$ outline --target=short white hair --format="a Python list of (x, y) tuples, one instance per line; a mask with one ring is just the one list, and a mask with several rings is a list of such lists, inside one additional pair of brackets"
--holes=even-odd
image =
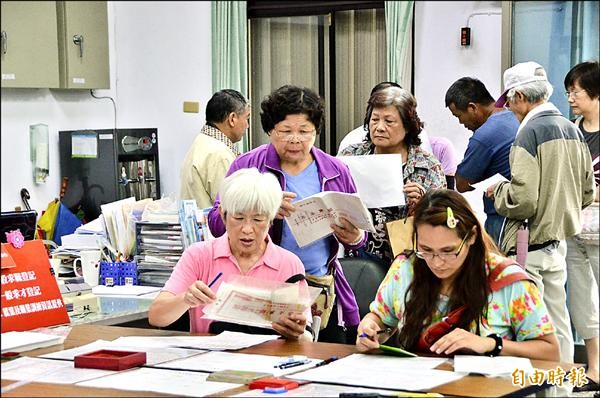
[[(523, 84), (510, 89), (507, 93), (507, 97), (509, 101), (512, 101), (517, 91), (521, 93), (527, 102), (534, 104), (540, 102), (540, 101), (547, 102), (553, 92), (553, 86), (546, 80), (539, 80), (526, 83)], [(535, 72), (535, 76), (546, 76), (545, 72), (543, 68), (538, 68)]]
[(265, 216), (271, 221), (275, 218), (283, 198), (283, 193), (280, 185), (276, 177), (270, 173), (260, 173), (257, 168), (244, 168), (236, 171), (224, 179), (221, 185), (219, 194), (221, 201), (220, 205), (224, 214), (241, 214), (251, 212)]

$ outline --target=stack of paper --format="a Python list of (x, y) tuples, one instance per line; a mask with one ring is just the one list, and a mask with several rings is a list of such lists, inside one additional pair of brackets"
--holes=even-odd
[(15, 331), (1, 333), (1, 353), (10, 352), (22, 352), (63, 343), (65, 336), (55, 335), (36, 332), (22, 331), (21, 332)]
[(533, 372), (533, 367), (531, 362), (528, 358), (509, 356), (500, 356), (492, 357), (468, 355), (456, 355), (454, 358), (454, 371), (462, 373), (472, 373), (484, 375), (490, 377), (507, 377), (516, 369), (521, 369), (528, 373)]

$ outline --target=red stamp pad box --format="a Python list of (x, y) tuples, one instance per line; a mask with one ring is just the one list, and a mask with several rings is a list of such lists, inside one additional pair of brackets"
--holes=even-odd
[(113, 350), (100, 350), (75, 356), (74, 359), (74, 366), (77, 368), (92, 368), (108, 370), (114, 370), (118, 371), (128, 369), (146, 364), (146, 352), (123, 351)]

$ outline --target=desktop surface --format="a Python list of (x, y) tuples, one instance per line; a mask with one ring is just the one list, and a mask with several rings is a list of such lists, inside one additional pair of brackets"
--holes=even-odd
[[(190, 333), (165, 330), (129, 328), (113, 326), (83, 324), (74, 326), (63, 344), (23, 353), (28, 356), (35, 356), (50, 352), (71, 348), (87, 344), (99, 339), (112, 340), (121, 336), (184, 336)], [(541, 390), (542, 386), (527, 386), (523, 388), (512, 385), (511, 380), (506, 378), (491, 378), (480, 376), (467, 376), (462, 379), (433, 388), (431, 391), (445, 395), (479, 397), (513, 395), (526, 395)], [(332, 356), (344, 357), (357, 352), (355, 346), (328, 343), (294, 342), (278, 339), (238, 351), (244, 353), (285, 356), (294, 355), (304, 355), (315, 358), (326, 359)], [(2, 396), (141, 396), (171, 396), (167, 394), (163, 394), (141, 391), (125, 391), (113, 389), (103, 389), (78, 386), (32, 382), (7, 392)], [(555, 362), (533, 360), (533, 365), (538, 368), (548, 370), (553, 369), (560, 365), (565, 369), (570, 369), (571, 364), (563, 364)], [(248, 387), (240, 387), (235, 391), (231, 390), (219, 395), (231, 396), (237, 392), (244, 391)], [(439, 369), (452, 370), (452, 365), (444, 364)], [(2, 380), (2, 386), (9, 385), (10, 381)]]

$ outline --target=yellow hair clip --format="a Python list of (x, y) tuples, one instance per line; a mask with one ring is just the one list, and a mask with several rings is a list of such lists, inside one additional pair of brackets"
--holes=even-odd
[(452, 229), (456, 227), (458, 223), (458, 221), (454, 216), (452, 209), (449, 207), (447, 207), (447, 226)]

